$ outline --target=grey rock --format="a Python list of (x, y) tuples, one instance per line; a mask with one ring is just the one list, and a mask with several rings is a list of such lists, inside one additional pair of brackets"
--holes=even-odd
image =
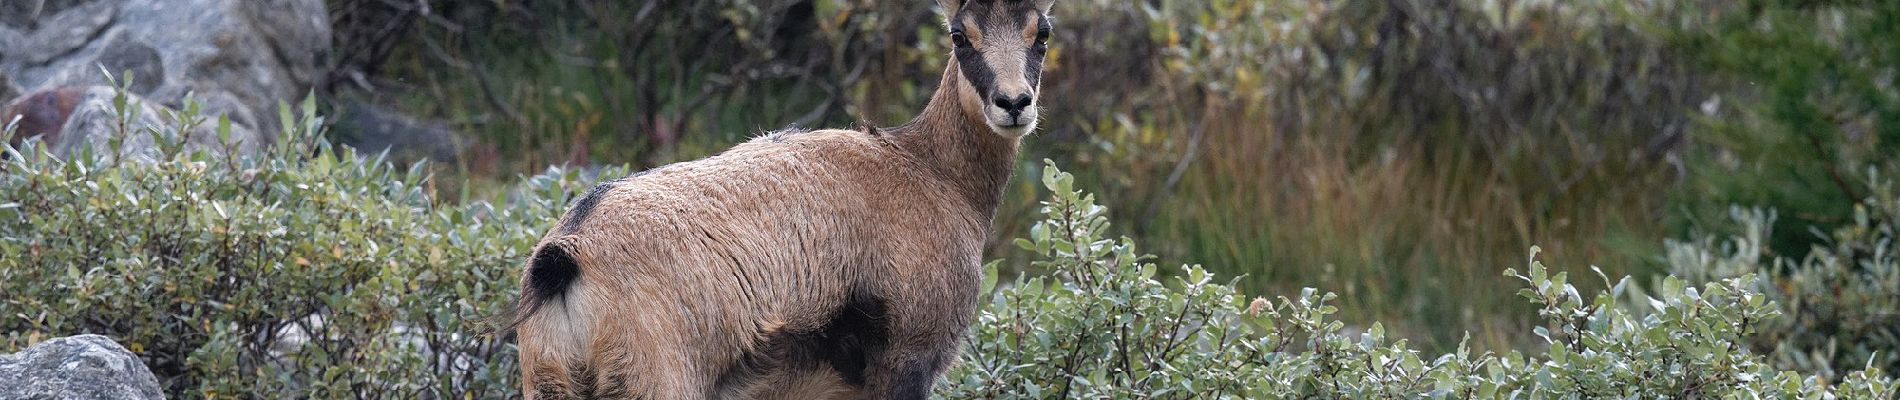
[(282, 71), (288, 75), (286, 80), (298, 85), (285, 98), (289, 102), (300, 99), (315, 85), (320, 83), (328, 74), (329, 68), (325, 63), (334, 46), (332, 29), (328, 8), (323, 0), (237, 0), (236, 4), (269, 53), (258, 54), (277, 58)]
[[(12, 82), (4, 72), (0, 70), (0, 104), (4, 104), (21, 95), (18, 88)], [(0, 121), (1, 125), (6, 121)]]
[(0, 62), (45, 63), (72, 51), (79, 50), (110, 26), (118, 10), (117, 4), (109, 2), (93, 2), (80, 4), (54, 12), (47, 11), (38, 15), (38, 19), (28, 25), (37, 29), (15, 31), (14, 35), (6, 35), (9, 41), (0, 43), (9, 46), (7, 51), (0, 53), (6, 55)]
[(18, 29), (36, 27), (40, 17), (55, 14), (82, 4), (88, 3), (90, 0), (13, 0), (15, 1), (0, 2), (0, 26), (12, 27)]
[(335, 123), (334, 130), (340, 143), (369, 152), (388, 150), (393, 158), (400, 160), (411, 160), (426, 159), (443, 162), (453, 162), (466, 148), (468, 141), (459, 133), (442, 122), (421, 120), (372, 104), (360, 102), (349, 102), (344, 106)]
[[(26, 93), (53, 88), (107, 85), (103, 70), (115, 74), (132, 72), (132, 92), (171, 108), (181, 108), (187, 94), (194, 94), (208, 115), (226, 114), (249, 133), (278, 131), (281, 123), (276, 112), (279, 102), (295, 103), (317, 86), (325, 75), (325, 60), (332, 47), (328, 16), (323, 0), (0, 0), (0, 74), (8, 75)], [(274, 135), (246, 139), (256, 143), (267, 143)]]
[(79, 335), (48, 340), (27, 348), (17, 353), (0, 356), (0, 399), (164, 399), (163, 393), (156, 378), (137, 356), (107, 337), (96, 335)]
[[(42, 126), (61, 123), (56, 133), (37, 136), (50, 153), (62, 157), (70, 157), (87, 151), (104, 162), (120, 159), (144, 162), (153, 162), (163, 157), (163, 151), (152, 131), (181, 142), (183, 151), (203, 151), (219, 156), (253, 154), (260, 146), (258, 135), (249, 128), (233, 124), (230, 142), (220, 140), (215, 119), (207, 116), (199, 124), (181, 132), (177, 130), (179, 123), (171, 117), (177, 111), (134, 94), (127, 93), (127, 107), (133, 109), (134, 119), (122, 127), (113, 105), (116, 90), (106, 85), (80, 88), (65, 88), (61, 96), (70, 96), (73, 107), (63, 121), (29, 125)], [(51, 105), (24, 103), (43, 98), (37, 91), (6, 107), (0, 107), (0, 117), (7, 117), (10, 111), (19, 110), (29, 114), (34, 112), (21, 107), (42, 107)], [(23, 135), (34, 135), (42, 132), (19, 132)]]

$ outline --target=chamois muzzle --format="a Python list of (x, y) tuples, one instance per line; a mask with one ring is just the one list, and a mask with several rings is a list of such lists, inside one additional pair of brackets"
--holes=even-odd
[(1034, 129), (1038, 121), (1038, 113), (1035, 104), (1033, 92), (1028, 90), (1011, 91), (1006, 88), (999, 88), (988, 97), (982, 113), (986, 121), (994, 131), (1003, 135), (1017, 137), (1027, 134)]
[(1028, 94), (1020, 94), (1012, 97), (998, 95), (992, 99), (992, 103), (997, 107), (1003, 109), (1011, 118), (1002, 125), (1006, 127), (1011, 127), (1023, 125), (1020, 120), (1023, 113), (1032, 103), (1032, 97)]

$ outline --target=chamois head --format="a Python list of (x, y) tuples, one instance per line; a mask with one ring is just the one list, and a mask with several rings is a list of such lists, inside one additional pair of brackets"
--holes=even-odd
[(1038, 121), (1037, 97), (1044, 60), (1051, 32), (1051, 25), (1047, 14), (1055, 0), (938, 0), (948, 17), (947, 23), (954, 48), (952, 60), (961, 71), (959, 101), (965, 113), (980, 115), (992, 130), (1007, 137), (1019, 137), (1033, 131)]

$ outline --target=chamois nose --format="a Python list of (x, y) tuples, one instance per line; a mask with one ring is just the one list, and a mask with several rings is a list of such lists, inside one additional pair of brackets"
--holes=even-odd
[(1017, 117), (1032, 103), (1032, 97), (1027, 93), (1018, 95), (1012, 98), (1002, 95), (996, 95), (992, 100), (994, 105), (1006, 111), (1012, 117)]

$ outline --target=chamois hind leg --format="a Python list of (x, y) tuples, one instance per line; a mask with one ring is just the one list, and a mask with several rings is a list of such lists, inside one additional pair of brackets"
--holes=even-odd
[(583, 283), (575, 286), (568, 296), (546, 305), (519, 327), (518, 336), (527, 399), (641, 399), (645, 400), (700, 399), (707, 397), (708, 381), (690, 366), (696, 365), (692, 350), (697, 343), (676, 328), (681, 325), (664, 317), (644, 324), (605, 323), (601, 321), (641, 321), (641, 307), (601, 301), (609, 296), (604, 289)]
[(681, 400), (706, 398), (706, 388), (692, 383), (691, 378), (676, 371), (637, 371), (626, 367), (623, 362), (597, 362), (593, 364), (577, 363), (565, 366), (549, 366), (527, 373), (529, 391), (524, 398), (531, 400), (576, 399), (629, 399), (652, 400)]
[(622, 337), (596, 341), (588, 354), (571, 357), (535, 352), (526, 348), (522, 355), (526, 400), (566, 399), (607, 399), (680, 400), (705, 398), (708, 389), (705, 382), (685, 367), (684, 355), (677, 351), (685, 346), (665, 340), (626, 341)]
[(685, 343), (670, 343), (666, 340), (645, 340), (636, 342), (623, 342), (619, 345), (603, 345), (602, 350), (594, 355), (592, 366), (600, 371), (593, 378), (591, 399), (687, 400), (707, 398), (710, 389), (706, 381), (685, 366), (689, 363), (678, 350), (684, 348)]

